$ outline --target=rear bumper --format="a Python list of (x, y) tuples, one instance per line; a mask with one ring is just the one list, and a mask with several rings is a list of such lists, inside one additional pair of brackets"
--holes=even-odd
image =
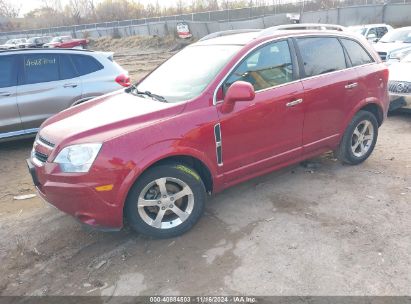
[(44, 167), (48, 165), (40, 167), (33, 164), (29, 158), (27, 164), (34, 183), (39, 194), (43, 199), (60, 210), (74, 217), (81, 222), (98, 229), (107, 230), (120, 230), (123, 225), (123, 209), (121, 204), (113, 203), (112, 198), (116, 196), (115, 193), (99, 192), (95, 189), (96, 183), (84, 183), (84, 180), (79, 179), (74, 176), (70, 179), (58, 177), (52, 174), (48, 174), (49, 170)]
[(400, 94), (390, 93), (390, 106), (389, 110), (394, 110), (400, 108), (410, 108), (411, 110), (411, 94), (405, 95), (407, 94)]

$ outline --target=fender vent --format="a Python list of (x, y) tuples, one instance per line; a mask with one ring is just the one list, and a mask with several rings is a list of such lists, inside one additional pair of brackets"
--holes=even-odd
[(220, 167), (221, 166), (223, 165), (222, 152), (222, 141), (221, 132), (221, 128), (220, 124), (216, 124), (214, 127), (214, 131), (216, 146), (216, 151), (217, 163)]

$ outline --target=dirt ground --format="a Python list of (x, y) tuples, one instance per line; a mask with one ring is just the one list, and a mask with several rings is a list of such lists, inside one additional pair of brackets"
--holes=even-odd
[[(15, 200), (14, 196), (35, 193), (25, 162), (31, 148), (32, 139), (0, 144), (0, 295), (233, 295), (237, 294), (260, 295), (411, 295), (411, 113), (399, 113), (389, 117), (382, 127), (375, 151), (366, 162), (358, 166), (343, 166), (328, 154), (313, 160), (307, 165), (296, 165), (241, 184), (209, 199), (205, 214), (193, 230), (178, 238), (166, 240), (154, 240), (140, 236), (126, 229), (120, 232), (107, 233), (91, 230), (38, 198)], [(148, 49), (136, 51), (125, 47), (117, 52), (116, 60), (132, 73), (134, 79), (141, 76), (171, 55), (164, 46), (159, 52)]]

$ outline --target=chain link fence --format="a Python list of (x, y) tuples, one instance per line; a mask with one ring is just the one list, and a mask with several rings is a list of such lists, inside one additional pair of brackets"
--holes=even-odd
[[(345, 10), (357, 16), (355, 23), (360, 24), (375, 20), (374, 22), (386, 22), (387, 8), (390, 15), (389, 21), (396, 19), (392, 14), (398, 13), (402, 19), (398, 22), (387, 22), (396, 25), (403, 25), (409, 21), (403, 14), (407, 14), (411, 17), (411, 0), (349, 0), (341, 1), (335, 0), (313, 1), (303, 1), (278, 5), (279, 0), (274, 0), (272, 5), (226, 10), (168, 16), (87, 24), (8, 32), (0, 32), (0, 40), (13, 38), (48, 35), (72, 35), (76, 37), (88, 36), (97, 37), (119, 34), (119, 36), (140, 35), (159, 35), (168, 34), (175, 31), (175, 23), (182, 21), (190, 22), (195, 27), (199, 24), (206, 25), (206, 29), (196, 34), (201, 35), (218, 30), (235, 28), (234, 26), (244, 27), (242, 21), (249, 21), (250, 25), (256, 25), (260, 28), (290, 22), (288, 14), (300, 14), (302, 22), (309, 22), (336, 23), (349, 26), (354, 21), (345, 19)], [(365, 17), (359, 16), (364, 13)], [(363, 12), (359, 15), (357, 11)]]

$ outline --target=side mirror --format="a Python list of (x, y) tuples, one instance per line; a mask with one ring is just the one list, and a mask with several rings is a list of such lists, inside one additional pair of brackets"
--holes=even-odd
[(234, 83), (228, 88), (228, 89), (224, 98), (224, 103), (227, 104), (234, 104), (235, 102), (248, 101), (252, 101), (255, 97), (255, 92), (254, 88), (250, 83), (242, 81), (238, 81)]

